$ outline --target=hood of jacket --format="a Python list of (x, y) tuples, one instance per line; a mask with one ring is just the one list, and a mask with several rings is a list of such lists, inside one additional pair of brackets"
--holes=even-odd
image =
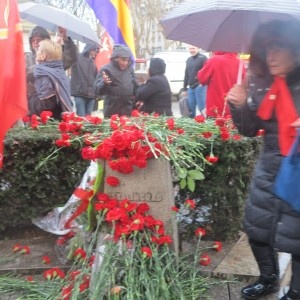
[(50, 35), (46, 29), (40, 26), (35, 26), (31, 31), (29, 34), (29, 43), (31, 52), (35, 54), (35, 52), (31, 45), (31, 41), (33, 37), (39, 37), (43, 40), (46, 39), (50, 39)]
[(116, 44), (115, 46), (114, 44), (113, 50), (111, 56), (111, 60), (115, 66), (119, 66), (118, 65), (115, 58), (120, 57), (130, 58), (128, 65), (129, 68), (133, 63), (132, 54), (130, 50), (127, 46), (120, 44)]
[(111, 58), (122, 57), (131, 57), (132, 55), (130, 50), (127, 46), (120, 44), (116, 44), (115, 46), (114, 44), (113, 50), (111, 56)]
[(149, 75), (151, 76), (160, 74), (164, 74), (166, 69), (166, 64), (163, 59), (159, 58), (151, 58), (150, 60), (149, 71)]
[(80, 53), (84, 56), (89, 57), (89, 55), (90, 51), (95, 50), (95, 51), (99, 51), (100, 46), (97, 44), (93, 43), (90, 43), (86, 44), (82, 52)]

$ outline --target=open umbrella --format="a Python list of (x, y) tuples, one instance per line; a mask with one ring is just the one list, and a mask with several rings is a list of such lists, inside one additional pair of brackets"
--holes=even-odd
[(204, 0), (198, 1), (192, 0), (188, 0), (181, 3), (167, 14), (160, 22), (164, 30), (165, 37), (169, 39), (185, 42), (202, 48), (208, 51), (247, 52), (254, 32), (263, 23), (273, 20), (291, 20), (296, 18), (300, 18), (300, 3), (296, 0), (286, 0), (282, 1), (276, 0)]
[(76, 40), (86, 43), (92, 42), (99, 43), (99, 41), (95, 32), (86, 22), (81, 20), (75, 16), (63, 10), (50, 6), (40, 3), (27, 2), (19, 5), (19, 10), (21, 18), (28, 21), (43, 27), (48, 30), (52, 32), (56, 32), (58, 27), (59, 26), (67, 29), (67, 32), (70, 37)]

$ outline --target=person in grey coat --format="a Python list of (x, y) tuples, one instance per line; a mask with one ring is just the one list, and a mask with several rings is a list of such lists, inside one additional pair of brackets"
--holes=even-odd
[(45, 39), (39, 43), (39, 46), (36, 52), (36, 59), (37, 63), (34, 70), (34, 90), (31, 96), (28, 100), (29, 111), (29, 115), (35, 114), (39, 115), (44, 111), (51, 111), (53, 119), (61, 120), (61, 114), (64, 112), (71, 112), (72, 108), (70, 96), (70, 88), (68, 79), (63, 68), (62, 55), (61, 46), (49, 39)]
[(137, 100), (137, 105), (140, 106), (140, 110), (146, 113), (157, 113), (161, 115), (171, 116), (173, 115), (171, 107), (172, 103), (171, 96), (172, 98), (169, 82), (164, 74), (166, 69), (166, 65), (163, 59), (159, 58), (151, 58), (148, 72), (150, 77), (145, 84), (141, 85), (137, 88), (136, 96)]
[(250, 75), (248, 87), (241, 85), (234, 86), (227, 95), (227, 100), (230, 105), (233, 120), (241, 134), (250, 137), (255, 136), (260, 128), (264, 130), (264, 145), (256, 164), (245, 209), (244, 228), (248, 236), (250, 245), (260, 271), (260, 276), (259, 280), (243, 288), (241, 294), (244, 299), (257, 299), (278, 290), (279, 271), (277, 257), (277, 251), (292, 253), (292, 274), (289, 290), (280, 300), (300, 299), (300, 213), (296, 211), (274, 193), (274, 183), (283, 157), (287, 155), (296, 134), (296, 129), (299, 125), (300, 107), (300, 22), (274, 21), (261, 26), (253, 37), (249, 67)]
[(74, 96), (75, 104), (76, 108), (76, 112), (78, 116), (84, 116), (91, 115), (94, 107), (95, 97), (94, 88), (94, 84), (97, 74), (97, 68), (95, 62), (96, 55), (99, 51), (99, 45), (95, 44), (86, 44), (86, 45), (81, 53), (77, 55), (77, 59), (75, 63), (71, 66), (71, 78), (70, 82), (71, 90), (71, 95)]
[(124, 45), (117, 44), (113, 47), (113, 51), (111, 57), (111, 62), (100, 69), (94, 84), (94, 88), (96, 96), (104, 96), (104, 117), (109, 118), (113, 115), (125, 115), (130, 116), (135, 106), (135, 92), (138, 85), (134, 73), (133, 67), (133, 62), (130, 49)]
[[(27, 95), (28, 99), (31, 98), (32, 94), (34, 91), (34, 71), (36, 63), (36, 51), (38, 50), (39, 44), (42, 40), (51, 39), (49, 34), (47, 30), (40, 26), (35, 26), (29, 34), (29, 38), (30, 52), (25, 52), (26, 71), (27, 87)], [(58, 31), (60, 37), (63, 42), (62, 47), (62, 59), (64, 71), (70, 68), (76, 60), (77, 49), (76, 46), (70, 37), (67, 36), (67, 30), (59, 26)]]

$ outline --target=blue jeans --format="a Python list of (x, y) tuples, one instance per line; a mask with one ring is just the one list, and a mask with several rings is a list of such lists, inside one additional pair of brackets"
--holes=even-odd
[(206, 94), (207, 88), (206, 86), (198, 85), (197, 87), (193, 89), (191, 88), (188, 89), (188, 104), (190, 111), (190, 117), (193, 118), (196, 116), (196, 112), (197, 106), (201, 114), (204, 109), (205, 109), (206, 105)]
[(76, 97), (76, 96), (74, 97), (76, 108), (76, 114), (79, 116), (84, 116), (91, 115), (91, 114), (93, 110), (95, 100), (93, 99), (81, 97)]

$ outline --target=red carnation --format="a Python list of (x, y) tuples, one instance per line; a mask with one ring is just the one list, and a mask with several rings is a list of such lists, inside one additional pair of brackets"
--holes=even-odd
[(142, 247), (141, 250), (145, 258), (146, 257), (152, 257), (152, 252), (150, 248), (148, 247)]
[(196, 204), (194, 200), (188, 199), (185, 201), (185, 205), (190, 208), (193, 209), (196, 207)]
[(177, 213), (179, 210), (180, 209), (175, 206), (172, 206), (171, 209), (172, 211)]
[(199, 228), (195, 230), (195, 235), (198, 237), (202, 237), (206, 235), (206, 230), (202, 228)]
[(42, 262), (45, 264), (50, 264), (51, 263), (51, 259), (47, 256), (43, 256), (42, 258)]
[(212, 248), (219, 252), (220, 251), (222, 250), (223, 246), (221, 242), (219, 241), (215, 241), (213, 247)]
[(209, 154), (211, 155), (206, 156), (206, 160), (211, 163), (213, 164), (217, 162), (218, 162), (219, 158), (213, 155), (213, 154)]
[(116, 177), (112, 176), (108, 176), (107, 178), (106, 176), (106, 183), (109, 185), (114, 187), (119, 185), (120, 183), (119, 179)]
[(202, 255), (201, 255), (199, 263), (201, 264), (199, 265), (205, 266), (209, 265), (211, 262), (211, 258), (208, 256), (210, 255), (204, 254)]

